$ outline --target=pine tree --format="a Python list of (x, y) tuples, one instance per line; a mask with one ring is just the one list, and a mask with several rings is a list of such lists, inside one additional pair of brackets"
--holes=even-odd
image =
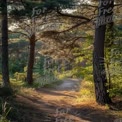
[(7, 0), (1, 0), (1, 7), (2, 21), (2, 25), (1, 23), (2, 27), (1, 29), (2, 35), (2, 72), (3, 82), (3, 86), (7, 87), (10, 86), (9, 75), (8, 60), (8, 24), (7, 9)]
[[(110, 100), (107, 84), (107, 78), (105, 69), (104, 52), (105, 35), (106, 29), (106, 23), (102, 24), (104, 25), (101, 25), (95, 29), (95, 39), (94, 46), (93, 63), (93, 70), (94, 76), (95, 92), (97, 104), (98, 103), (103, 105), (112, 103), (111, 102), (111, 98)], [(100, 7), (99, 10), (99, 16), (104, 16), (105, 14), (105, 17), (111, 16), (113, 15), (113, 11), (109, 13), (104, 13), (105, 11), (106, 10), (110, 8), (111, 6), (113, 9), (114, 3), (114, 1), (113, 0), (111, 1), (107, 1), (110, 2), (106, 5), (105, 5), (102, 3), (106, 1), (104, 0), (99, 0), (100, 4), (101, 3), (99, 7)], [(101, 12), (100, 8), (104, 8), (102, 12)]]

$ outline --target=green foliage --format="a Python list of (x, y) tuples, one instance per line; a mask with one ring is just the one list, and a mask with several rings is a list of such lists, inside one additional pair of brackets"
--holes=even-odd
[(22, 87), (25, 85), (25, 82), (21, 81), (16, 81), (16, 79), (11, 78), (10, 80), (12, 89), (14, 90), (14, 94), (16, 94), (20, 89)]
[(90, 64), (88, 67), (88, 65), (85, 67), (80, 66), (82, 67), (75, 67), (72, 71), (74, 76), (78, 77), (76, 78), (81, 78), (89, 81), (93, 81), (93, 79), (92, 70), (93, 72), (92, 67)]
[(58, 79), (57, 79), (53, 76), (51, 76), (47, 75), (49, 76), (40, 77), (36, 79), (35, 84), (38, 84), (40, 86), (38, 87), (43, 87), (47, 85), (52, 84), (58, 81)]
[(22, 6), (22, 9), (17, 9), (20, 8), (15, 6), (13, 9), (14, 10), (11, 10), (10, 14), (12, 17), (19, 18), (19, 19), (23, 17), (31, 17), (32, 13), (33, 7), (35, 7), (39, 4), (35, 4), (37, 3), (30, 1), (32, 2), (28, 1), (24, 1), (24, 10)]
[(112, 63), (110, 66), (110, 70), (109, 68), (110, 72), (111, 81), (110, 88), (110, 94), (112, 97), (115, 96), (122, 96), (122, 78), (121, 73), (122, 71), (120, 66), (122, 65), (120, 64), (114, 66)]
[(46, 0), (39, 3), (38, 1), (33, 1), (27, 0), (23, 2), (24, 8), (22, 6), (22, 9), (18, 9), (16, 6), (12, 11), (11, 9), (10, 15), (16, 18), (29, 17), (29, 19), (32, 15), (33, 8), (35, 8), (35, 7), (39, 10), (41, 11), (40, 15), (44, 15), (53, 11), (53, 10), (57, 10), (57, 8), (64, 9), (65, 7), (65, 9), (69, 8), (73, 8), (75, 5), (75, 4), (74, 0), (66, 0), (68, 1), (64, 0)]
[(21, 40), (18, 42), (19, 41), (16, 42), (12, 41), (9, 46), (11, 54), (10, 52), (9, 65), (10, 76), (11, 75), (12, 75), (16, 72), (23, 72), (23, 70), (26, 65), (27, 61), (27, 57), (28, 55), (25, 49), (26, 47), (27, 49), (27, 43), (25, 41)]
[[(56, 78), (54, 74), (50, 74), (42, 75), (41, 73), (41, 75), (38, 73), (34, 73), (33, 76), (34, 82), (32, 86), (30, 86), (36, 88), (50, 86), (53, 84), (56, 84), (61, 81), (57, 78)], [(26, 78), (26, 72), (22, 73), (15, 72), (17, 73), (14, 74), (14, 78), (11, 78), (11, 86), (12, 84), (13, 88), (17, 88), (17, 89), (21, 87), (31, 87), (29, 86), (28, 85), (25, 80)]]
[(40, 58), (36, 64), (34, 68), (34, 72), (38, 72), (40, 75), (44, 75), (44, 59), (45, 57), (41, 55)]
[(81, 47), (77, 49), (76, 47), (74, 50), (74, 51), (73, 55), (76, 56), (75, 61), (73, 65), (73, 69), (72, 71), (74, 76), (84, 79), (91, 81), (93, 81), (93, 77), (92, 73), (93, 75), (92, 71), (93, 73), (92, 64), (92, 54), (93, 48), (92, 43), (92, 39), (88, 34), (88, 37), (85, 41), (81, 43)]
[(108, 84), (109, 88), (110, 95), (111, 97), (116, 96), (122, 96), (122, 84), (121, 86), (122, 82), (122, 78), (121, 75), (122, 69), (121, 71), (122, 63), (122, 44), (121, 40), (122, 38), (121, 33), (122, 33), (120, 29), (119, 29), (115, 24), (111, 30), (109, 29), (111, 28), (107, 28), (106, 38), (105, 47), (105, 62), (106, 66), (107, 78), (109, 82)]
[(63, 9), (72, 8), (76, 5), (75, 4), (74, 0), (66, 0), (68, 1), (64, 0), (46, 0), (44, 3), (44, 7), (46, 7), (48, 9), (54, 9), (59, 8)]
[(23, 69), (25, 65), (23, 61), (22, 62), (19, 60), (10, 60), (9, 64), (11, 64), (9, 66), (10, 74), (12, 74), (12, 75), (17, 72), (23, 72)]
[(16, 80), (17, 81), (25, 81), (26, 77), (26, 73), (20, 73), (16, 72), (14, 75), (14, 77)]
[(65, 71), (57, 74), (58, 78), (62, 80), (66, 78), (76, 77), (76, 75), (74, 75), (74, 71), (70, 70), (71, 71)]
[[(42, 87), (52, 87), (56, 85), (61, 83), (61, 80), (58, 79), (53, 76), (40, 76), (41, 77), (35, 78), (34, 83), (32, 84), (32, 86), (29, 85), (26, 82), (22, 85), (23, 87), (42, 88)], [(21, 85), (20, 86), (21, 86)]]
[(16, 34), (11, 34), (7, 35), (9, 36), (9, 38), (13, 39), (21, 37), (20, 36), (20, 34), (18, 33)]

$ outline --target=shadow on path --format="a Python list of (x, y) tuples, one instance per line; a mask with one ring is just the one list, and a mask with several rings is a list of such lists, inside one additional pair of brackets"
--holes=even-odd
[[(74, 106), (70, 106), (66, 104), (62, 105), (63, 104), (56, 104), (37, 99), (32, 97), (18, 96), (15, 101), (21, 105), (21, 112), (23, 112), (23, 119), (25, 116), (26, 120), (26, 121), (20, 121), (22, 122), (26, 122), (28, 119), (29, 121), (30, 122), (56, 122), (56, 118), (61, 118), (61, 113), (64, 112), (62, 119), (63, 118), (72, 118), (72, 121), (67, 119), (67, 121), (66, 122), (114, 122), (115, 118), (115, 117), (109, 114), (102, 110), (89, 106), (78, 106), (80, 107)], [(59, 114), (57, 115), (56, 111), (59, 110), (58, 112)], [(64, 122), (66, 121), (58, 121), (60, 122)], [(68, 112), (67, 110), (68, 108)]]
[[(77, 94), (76, 89), (80, 89), (79, 88), (73, 86), (75, 86), (80, 83), (81, 83), (81, 81), (74, 79), (67, 79), (61, 84), (55, 88), (42, 88), (36, 89), (36, 94), (26, 95), (18, 95), (15, 100), (15, 103), (13, 104), (18, 104), (18, 105), (20, 109), (19, 110), (23, 119), (20, 120), (22, 121), (16, 121), (19, 122), (114, 122), (116, 117), (108, 112), (108, 110), (101, 109), (98, 107), (94, 107), (91, 105), (90, 104), (78, 105), (71, 104), (71, 101), (76, 99)], [(91, 102), (91, 104), (93, 103), (91, 100), (89, 103)], [(37, 97), (40, 96), (42, 97)]]

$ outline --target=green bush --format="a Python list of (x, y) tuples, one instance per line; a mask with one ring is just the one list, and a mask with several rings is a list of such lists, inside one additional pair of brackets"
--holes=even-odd
[(25, 81), (26, 77), (26, 73), (20, 73), (16, 72), (14, 75), (14, 77), (16, 80), (17, 81)]
[(21, 60), (17, 59), (19, 60), (12, 59), (14, 60), (10, 60), (9, 65), (9, 70), (11, 75), (12, 75), (17, 72), (23, 72), (23, 70), (25, 66), (25, 61)]
[(34, 88), (45, 87), (50, 87), (55, 85), (60, 82), (60, 80), (54, 76), (52, 75), (53, 76), (47, 75), (45, 76), (41, 76), (35, 79), (33, 85)]

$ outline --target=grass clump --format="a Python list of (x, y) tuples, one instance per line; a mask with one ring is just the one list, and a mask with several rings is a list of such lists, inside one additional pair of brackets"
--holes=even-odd
[(10, 113), (11, 109), (11, 107), (7, 105), (9, 104), (1, 98), (0, 105), (0, 122), (10, 122), (10, 120), (8, 118), (8, 114)]
[(95, 101), (94, 88), (94, 86), (92, 82), (90, 81), (83, 80), (81, 83), (81, 88), (79, 92), (78, 96), (76, 100), (77, 103), (85, 102), (90, 101)]

